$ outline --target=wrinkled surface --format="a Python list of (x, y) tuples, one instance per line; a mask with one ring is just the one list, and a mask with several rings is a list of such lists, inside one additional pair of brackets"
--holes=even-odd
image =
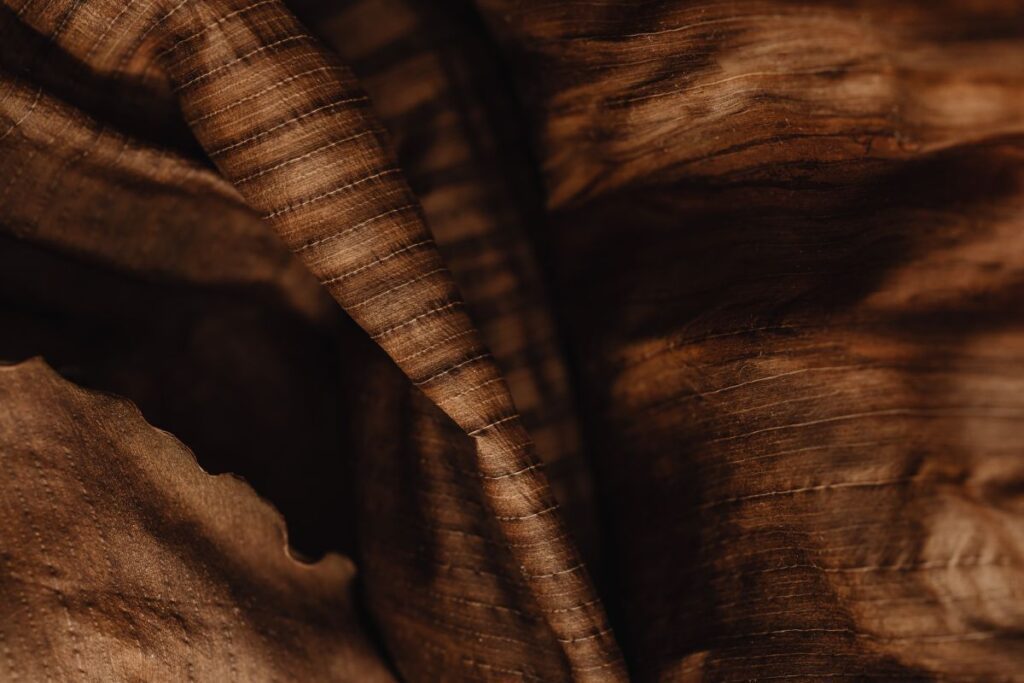
[(239, 473), (282, 511), (299, 554), (334, 553), (309, 568), (287, 557), (275, 514), (236, 480), (205, 476), (178, 443), (147, 426), (124, 401), (85, 392), (34, 361), (0, 371), (0, 458), (11, 475), (0, 488), (4, 641), (8, 677), (28, 679), (451, 680), (1024, 680), (1024, 535), (1024, 9), (1018, 2), (718, 2), (319, 0), (11, 0), (0, 12), (0, 353), (9, 362), (39, 355), (69, 381), (128, 397), (151, 422), (185, 440), (208, 471)]
[(553, 6), (530, 8), (486, 0), (497, 33), (520, 53), (517, 69), (533, 119), (553, 227), (544, 235), (561, 320), (578, 367), (616, 581), (605, 593), (621, 641), (642, 680), (930, 677), (979, 680), (1021, 676), (1024, 573), (1022, 510), (1024, 387), (1024, 16), (1018, 3), (740, 3)]

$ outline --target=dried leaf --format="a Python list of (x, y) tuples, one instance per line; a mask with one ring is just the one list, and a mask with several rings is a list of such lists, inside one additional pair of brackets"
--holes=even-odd
[(0, 369), (0, 450), (5, 476), (0, 495), (0, 545), (3, 549), (0, 596), (0, 670), (11, 680), (302, 680), (389, 681), (393, 679), (359, 626), (352, 604), (353, 563), (333, 554), (313, 565), (304, 565), (288, 555), (283, 522), (247, 485), (232, 476), (207, 476), (181, 442), (147, 424), (129, 402), (80, 389), (59, 377), (39, 359)]

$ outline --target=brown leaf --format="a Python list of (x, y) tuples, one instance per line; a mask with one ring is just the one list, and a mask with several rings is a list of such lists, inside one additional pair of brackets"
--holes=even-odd
[(245, 484), (232, 476), (209, 476), (199, 468), (192, 455), (177, 439), (146, 424), (139, 412), (127, 401), (83, 390), (60, 378), (39, 359), (0, 369), (0, 438), (5, 484), (0, 493), (0, 549), (0, 671), (9, 680), (308, 680), (389, 681), (393, 679), (356, 622), (351, 595), (355, 566), (346, 558), (331, 554), (315, 565), (304, 565), (288, 555), (283, 520)]

